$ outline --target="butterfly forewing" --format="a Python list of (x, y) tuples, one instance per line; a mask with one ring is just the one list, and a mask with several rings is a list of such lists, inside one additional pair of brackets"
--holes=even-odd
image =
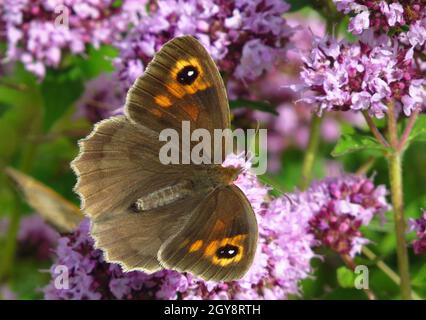
[(142, 76), (136, 80), (128, 94), (126, 104), (126, 111), (130, 119), (158, 132), (165, 128), (181, 129), (182, 121), (190, 121), (192, 129), (203, 128), (208, 130), (228, 128), (230, 124), (229, 115), (229, 108), (224, 85), (222, 79), (216, 66), (204, 47), (194, 38), (190, 36), (186, 36), (173, 39), (164, 45), (151, 62)]

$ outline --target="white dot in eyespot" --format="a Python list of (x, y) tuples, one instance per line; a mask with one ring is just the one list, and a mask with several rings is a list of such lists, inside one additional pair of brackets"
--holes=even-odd
[(187, 75), (191, 77), (192, 76), (196, 73), (195, 72), (194, 70), (189, 70), (187, 74)]

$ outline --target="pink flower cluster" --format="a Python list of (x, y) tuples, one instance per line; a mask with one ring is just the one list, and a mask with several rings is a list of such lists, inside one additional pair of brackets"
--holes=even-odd
[(314, 235), (319, 244), (330, 248), (340, 254), (349, 255), (353, 257), (361, 251), (362, 246), (369, 242), (362, 235), (359, 227), (368, 225), (373, 218), (378, 215), (382, 215), (390, 208), (386, 200), (387, 189), (382, 185), (376, 187), (371, 180), (364, 177), (348, 175), (340, 178), (330, 178), (314, 183), (305, 193), (306, 201), (311, 204), (313, 212), (312, 216), (309, 222), (310, 230)]
[(120, 55), (116, 62), (119, 72), (119, 77), (129, 87), (137, 77), (141, 75), (146, 65), (165, 42), (177, 36), (184, 35), (192, 35), (202, 42), (219, 66), (220, 70), (238, 79), (253, 80), (260, 76), (263, 72), (274, 67), (275, 62), (282, 56), (283, 49), (287, 43), (291, 30), (282, 15), (289, 7), (283, 0), (234, 0), (230, 1), (218, 0), (211, 1), (203, 0), (191, 0), (183, 2), (177, 0), (149, 1), (149, 13), (142, 20), (139, 25), (131, 30), (124, 40), (115, 43), (120, 50)]
[(359, 41), (354, 43), (349, 43), (343, 40), (339, 41), (332, 38), (316, 38), (311, 53), (304, 58), (304, 66), (300, 76), (304, 83), (300, 86), (292, 86), (296, 89), (302, 88), (314, 94), (301, 99), (305, 102), (318, 104), (318, 112), (334, 110), (364, 110), (374, 117), (381, 118), (387, 110), (387, 104), (391, 101), (397, 104), (408, 117), (415, 108), (421, 108), (425, 106), (426, 98), (425, 80), (420, 76), (412, 57), (413, 51), (403, 47), (396, 42), (386, 36), (375, 37), (371, 32), (364, 32)]
[(354, 16), (350, 20), (349, 27), (349, 31), (355, 34), (360, 34), (366, 30), (370, 29), (374, 29), (383, 33), (387, 33), (392, 27), (396, 33), (405, 33), (403, 27), (407, 25), (410, 30), (410, 35), (417, 39), (416, 40), (422, 39), (420, 43), (416, 43), (423, 45), (426, 36), (424, 32), (426, 25), (426, 4), (421, 1), (401, 0), (387, 1), (383, 0), (379, 1), (363, 0), (333, 0), (339, 10), (346, 14), (350, 13)]
[(416, 233), (417, 239), (413, 241), (413, 247), (414, 251), (416, 254), (420, 254), (426, 252), (426, 210), (423, 210), (423, 216), (417, 219), (410, 219), (409, 222), (410, 227), (410, 231), (415, 231)]
[[(53, 250), (57, 246), (57, 242), (60, 236), (58, 232), (50, 226), (37, 214), (33, 214), (28, 216), (23, 217), (20, 222), (19, 231), (17, 236), (18, 244), (18, 253), (20, 256), (33, 257), (39, 260), (47, 260), (52, 257)], [(9, 226), (9, 220), (5, 218), (0, 220), (0, 240), (7, 233)]]
[(101, 75), (85, 83), (85, 90), (83, 94), (76, 103), (77, 107), (77, 117), (83, 117), (93, 123), (97, 122), (104, 119), (124, 112), (125, 95), (121, 88), (117, 84), (117, 79), (110, 74), (101, 74)]
[(115, 5), (116, 1), (112, 0), (94, 0), (88, 1), (76, 0), (4, 0), (1, 5), (0, 16), (0, 24), (7, 40), (6, 60), (22, 62), (29, 71), (41, 78), (45, 77), (46, 67), (58, 67), (64, 54), (68, 52), (75, 54), (81, 54), (85, 52), (86, 45), (91, 44), (95, 47), (105, 43), (111, 43), (121, 32), (126, 30), (129, 24), (137, 22), (137, 13), (142, 11), (140, 7), (144, 8), (142, 3), (135, 0), (124, 0), (121, 5)]
[[(278, 172), (282, 165), (282, 152), (291, 148), (304, 150), (308, 144), (310, 122), (312, 118), (312, 112), (310, 106), (303, 102), (293, 103), (300, 97), (294, 92), (288, 88), (290, 84), (301, 83), (299, 76), (300, 69), (303, 65), (301, 52), (311, 50), (313, 35), (323, 36), (325, 31), (325, 22), (314, 16), (304, 20), (296, 16), (287, 18), (288, 24), (295, 30), (289, 41), (294, 45), (287, 52), (286, 56), (277, 66), (255, 81), (246, 84), (234, 80), (228, 81), (228, 93), (230, 100), (246, 99), (252, 101), (267, 101), (273, 106), (278, 115), (257, 110), (252, 110), (244, 107), (232, 110), (236, 116), (233, 123), (240, 127), (255, 126), (258, 121), (261, 128), (268, 128), (268, 172)], [(360, 126), (364, 124), (363, 116), (354, 112), (328, 114), (322, 122), (321, 127), (321, 138), (328, 143), (336, 142), (340, 135), (340, 124), (341, 120)]]

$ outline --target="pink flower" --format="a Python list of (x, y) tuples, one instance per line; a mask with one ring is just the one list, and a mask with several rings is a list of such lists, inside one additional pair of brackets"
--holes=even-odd
[(364, 11), (358, 14), (352, 19), (350, 21), (348, 29), (349, 31), (354, 33), (355, 34), (360, 34), (366, 29), (369, 27), (370, 23), (369, 17), (370, 13), (368, 11)]
[[(167, 41), (174, 37), (186, 34), (193, 35), (205, 46), (222, 71), (239, 81), (252, 81), (275, 66), (282, 56), (282, 50), (287, 44), (292, 30), (281, 15), (288, 10), (288, 5), (280, 0), (250, 0), (216, 1), (192, 0), (185, 2), (174, 0), (166, 0), (152, 3), (149, 14), (144, 17), (136, 27), (129, 32), (123, 40), (115, 43), (120, 50), (120, 55), (115, 61), (118, 70), (118, 76), (124, 83), (127, 89), (136, 78), (142, 74), (143, 68), (152, 58), (155, 52)], [(142, 61), (138, 66), (135, 61)]]
[(416, 254), (420, 254), (426, 252), (426, 210), (423, 210), (423, 216), (417, 219), (410, 219), (409, 222), (409, 229), (410, 231), (414, 231), (416, 232), (417, 240), (413, 240), (413, 247), (414, 251)]
[(367, 110), (369, 114), (378, 118), (383, 117), (387, 109), (386, 104), (393, 99), (408, 116), (416, 106), (424, 107), (426, 90), (423, 84), (420, 73), (413, 59), (407, 59), (407, 49), (394, 40), (385, 36), (378, 38), (371, 33), (365, 32), (358, 42), (352, 43), (326, 38), (315, 38), (313, 45), (313, 50), (304, 57), (304, 66), (301, 73), (306, 96), (301, 100), (316, 106), (318, 112), (337, 110), (344, 111), (351, 110)]
[(375, 187), (372, 181), (364, 177), (354, 176), (349, 175), (340, 177), (326, 179), (322, 181), (316, 182), (306, 191), (304, 197), (309, 201), (315, 201), (315, 205), (311, 205), (312, 211), (309, 221), (310, 230), (315, 236), (318, 245), (322, 245), (330, 248), (340, 254), (347, 254), (353, 257), (361, 251), (362, 246), (369, 242), (363, 237), (360, 228), (369, 224), (374, 216), (381, 215), (390, 208), (385, 197), (387, 192), (384, 186)]
[(404, 16), (404, 9), (401, 4), (397, 3), (393, 3), (389, 5), (387, 2), (381, 0), (380, 5), (380, 9), (382, 13), (386, 16), (389, 26), (396, 26), (394, 25), (398, 24), (402, 25), (405, 24)]
[[(69, 51), (75, 54), (83, 54), (88, 43), (98, 47), (103, 44), (110, 44), (115, 39), (120, 38), (120, 34), (127, 29), (129, 23), (138, 24), (134, 17), (141, 16), (140, 12), (145, 10), (144, 1), (139, 1), (137, 10), (134, 5), (138, 0), (124, 0), (120, 6), (116, 6), (113, 0), (96, 1), (70, 0), (4, 0), (0, 14), (0, 25), (4, 25), (7, 43), (6, 59), (10, 61), (19, 61), (25, 64), (26, 69), (35, 74), (41, 79), (45, 76), (46, 68), (57, 68), (65, 51)], [(68, 15), (66, 19), (61, 20), (61, 15)], [(61, 11), (57, 12), (58, 7)]]

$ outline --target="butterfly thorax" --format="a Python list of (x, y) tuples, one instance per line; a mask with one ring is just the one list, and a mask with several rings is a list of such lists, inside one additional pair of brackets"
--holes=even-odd
[(132, 204), (131, 209), (136, 212), (146, 211), (171, 204), (177, 201), (196, 194), (206, 194), (219, 187), (230, 185), (237, 177), (240, 172), (240, 168), (231, 167), (213, 166), (209, 166), (205, 168), (202, 168), (198, 174), (195, 174), (193, 180), (185, 179), (181, 180), (154, 191), (138, 199)]
[(229, 185), (233, 183), (241, 172), (241, 168), (233, 167), (229, 167), (215, 166), (216, 167), (212, 167), (212, 169), (208, 171), (208, 175), (210, 178), (210, 183), (211, 181), (213, 187), (215, 188), (216, 187)]

